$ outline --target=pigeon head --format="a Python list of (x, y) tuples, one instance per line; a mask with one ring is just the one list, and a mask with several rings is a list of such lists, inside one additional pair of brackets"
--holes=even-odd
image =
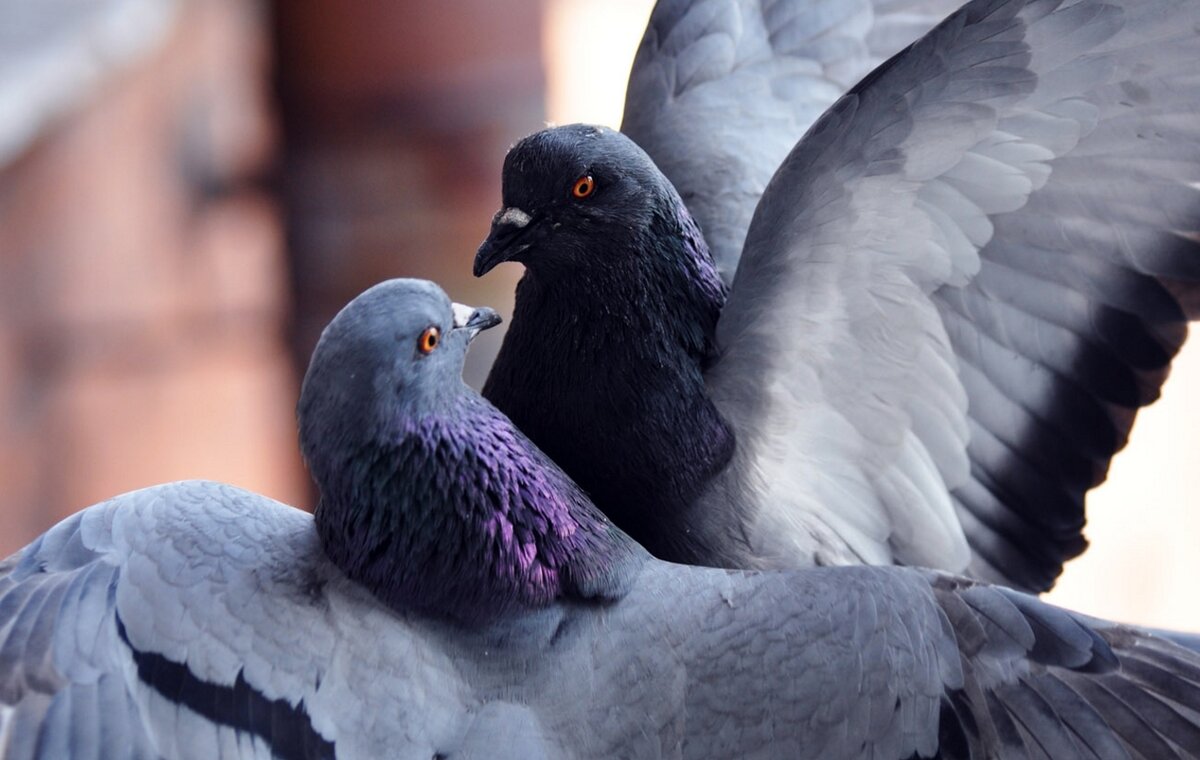
[(454, 305), (434, 283), (413, 280), (393, 280), (372, 287), (344, 308), (322, 334), (304, 381), (298, 408), (301, 448), (322, 495), (314, 519), (326, 554), (347, 574), (392, 607), (466, 623), (485, 622), (512, 610), (541, 607), (563, 596), (607, 599), (623, 595), (629, 560), (639, 549), (593, 507), (584, 494), (503, 416), (462, 381), (461, 371), (468, 342), (481, 330), (500, 322), (494, 311)]
[[(572, 314), (539, 314), (556, 338), (574, 341), (578, 336), (564, 333), (576, 326), (597, 332), (609, 329), (600, 322), (613, 317), (626, 326), (637, 325), (634, 341), (664, 355), (657, 358), (670, 363), (678, 351), (693, 357), (710, 350), (717, 317), (724, 302), (725, 290), (699, 229), (672, 185), (642, 149), (621, 133), (604, 127), (578, 124), (542, 130), (519, 141), (506, 155), (502, 176), (502, 209), (495, 215), (488, 238), (479, 247), (474, 264), (475, 276), (481, 276), (503, 261), (523, 262), (527, 270), (517, 297), (517, 313), (528, 312), (530, 303), (548, 294), (573, 304)], [(548, 349), (558, 349), (553, 340), (542, 344)]]
[(494, 216), (490, 234), (478, 250), (473, 271), (479, 277), (503, 261), (518, 261), (533, 271), (564, 274), (622, 264), (642, 250), (641, 240), (650, 234), (657, 217), (675, 217), (683, 207), (673, 187), (639, 146), (618, 131), (596, 126), (578, 124), (547, 129), (524, 138), (509, 151), (502, 171), (502, 209)]
[(332, 436), (359, 435), (361, 430), (386, 435), (379, 427), (393, 424), (399, 414), (418, 415), (430, 411), (467, 389), (460, 376), (468, 344), (479, 332), (501, 322), (495, 310), (452, 303), (442, 290), (429, 281), (397, 279), (378, 284), (352, 301), (335, 318), (321, 335), (306, 375), (300, 401), (301, 446), (318, 445)]

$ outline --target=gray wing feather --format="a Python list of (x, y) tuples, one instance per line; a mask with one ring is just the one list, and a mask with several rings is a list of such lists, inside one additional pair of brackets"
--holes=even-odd
[[(683, 757), (891, 758), (1066, 757), (1186, 757), (1200, 746), (1200, 656), (1155, 636), (1057, 608), (1028, 595), (958, 577), (911, 569), (855, 567), (758, 574), (657, 565), (647, 568), (635, 591), (604, 622), (579, 632), (613, 675), (608, 687), (641, 716), (654, 706), (676, 700)], [(610, 755), (630, 754), (630, 746), (603, 745)]]
[[(781, 166), (758, 207), (718, 334), (721, 357), (708, 376), (710, 390), (748, 451), (739, 473), (746, 489), (769, 492), (757, 517), (761, 542), (830, 525), (858, 561), (892, 561), (962, 570), (1036, 591), (1050, 587), (1065, 560), (1082, 550), (1083, 494), (1103, 478), (1111, 456), (1123, 445), (1137, 408), (1155, 399), (1200, 291), (1200, 254), (1194, 233), (1200, 211), (1200, 76), (1192, 64), (1200, 50), (1190, 25), (1200, 22), (1200, 6), (1190, 2), (976, 1), (865, 79), (823, 117)], [(791, 472), (803, 461), (810, 484)]]
[(957, 638), (966, 677), (963, 688), (948, 690), (943, 717), (943, 741), (951, 739), (974, 752), (943, 751), (944, 756), (1015, 756), (1128, 758), (1137, 757), (1189, 758), (1200, 745), (1200, 727), (1194, 705), (1200, 697), (1200, 661), (1195, 654), (1149, 634), (1052, 607), (1033, 597), (1000, 587), (975, 586), (960, 580), (936, 576), (930, 579), (938, 601)]
[(394, 753), (430, 756), (452, 743), (461, 730), (460, 685), (438, 642), (380, 606), (368, 593), (345, 579), (323, 556), (310, 515), (254, 494), (216, 483), (187, 482), (134, 492), (88, 509), (63, 522), (0, 567), (0, 752), (5, 758), (172, 757), (331, 757), (375, 757)]
[(111, 619), (118, 569), (83, 544), (80, 514), (54, 527), (23, 551), (0, 564), (0, 749), (8, 760), (28, 758), (156, 757), (139, 709), (123, 679)]
[[(665, 712), (679, 723), (658, 729), (660, 737), (676, 736), (681, 757), (833, 758), (930, 756), (938, 747), (938, 710), (946, 685), (961, 683), (962, 673), (948, 627), (939, 615), (929, 584), (915, 572), (883, 577), (870, 567), (760, 574), (684, 567), (659, 563), (646, 569), (636, 589), (598, 625), (584, 631), (611, 676), (607, 689), (639, 716)], [(629, 745), (603, 745), (605, 756), (629, 756)]]
[(733, 277), (754, 207), (776, 168), (816, 118), (852, 85), (881, 62), (913, 41), (959, 5), (958, 0), (785, 0), (707, 0), (700, 2), (662, 0), (656, 4), (633, 65), (627, 92), (622, 130), (645, 150), (674, 185), (699, 224), (727, 283)]
[(570, 755), (566, 748), (556, 745), (546, 733), (534, 711), (527, 706), (510, 702), (497, 701), (487, 703), (469, 718), (465, 727), (462, 744), (448, 754), (449, 760), (527, 760), (550, 760)]
[[(212, 483), (184, 483), (130, 494), (72, 517), (5, 564), (0, 575), (4, 668), (0, 707), (5, 757), (330, 757), (605, 757), (904, 758), (938, 752), (942, 757), (1094, 754), (1114, 758), (1129, 748), (1161, 758), (1200, 746), (1200, 659), (1164, 640), (1053, 608), (1030, 597), (956, 578), (900, 568), (837, 568), (784, 573), (745, 573), (648, 562), (625, 599), (606, 605), (563, 604), (473, 631), (392, 614), (331, 568), (320, 552), (309, 516), (261, 497)], [(233, 656), (231, 681), (220, 680)]]

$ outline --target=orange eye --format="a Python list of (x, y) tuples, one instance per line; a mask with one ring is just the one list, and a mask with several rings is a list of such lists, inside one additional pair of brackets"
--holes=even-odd
[(423, 331), (418, 340), (418, 350), (423, 354), (429, 354), (437, 347), (440, 341), (440, 330), (434, 326), (430, 326)]
[(595, 181), (591, 175), (584, 175), (575, 181), (572, 190), (572, 195), (576, 198), (581, 199), (586, 198), (592, 194), (595, 188)]

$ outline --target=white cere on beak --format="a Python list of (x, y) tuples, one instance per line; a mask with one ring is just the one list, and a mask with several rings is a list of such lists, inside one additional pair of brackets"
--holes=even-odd
[(455, 328), (461, 328), (465, 326), (473, 313), (476, 311), (474, 307), (458, 303), (452, 303), (453, 323)]
[(520, 228), (525, 227), (531, 220), (531, 216), (519, 208), (513, 207), (503, 209), (498, 219), (498, 223), (511, 225)]

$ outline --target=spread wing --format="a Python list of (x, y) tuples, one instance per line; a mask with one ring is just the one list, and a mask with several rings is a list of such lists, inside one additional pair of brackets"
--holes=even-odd
[(627, 89), (623, 132), (635, 140), (673, 183), (700, 226), (727, 283), (732, 279), (755, 205), (773, 173), (799, 138), (838, 97), (885, 59), (906, 46), (959, 6), (960, 0), (700, 0), (661, 0), (655, 7), (635, 59)]
[(320, 551), (310, 515), (253, 494), (216, 483), (186, 482), (131, 493), (74, 515), (4, 563), (0, 573), (0, 755), (6, 758), (213, 757), (371, 757), (394, 752), (433, 755), (439, 746), (458, 742), (452, 666), (397, 617), (383, 610), (333, 568)]
[(1067, 613), (1023, 595), (934, 574), (899, 568), (844, 568), (753, 574), (649, 562), (628, 597), (605, 606), (562, 605), (472, 632), (384, 612), (322, 559), (309, 516), (252, 494), (213, 483), (183, 483), (129, 494), (68, 519), (5, 564), (0, 579), (0, 698), (4, 757), (497, 757), (622, 756), (661, 752), (688, 756), (903, 757), (922, 756), (1076, 756), (1081, 741), (1101, 757), (1119, 757), (1123, 747), (1157, 758), (1197, 745), (1200, 672), (1197, 656), (1137, 632)]
[(939, 750), (942, 757), (1064, 757), (1125, 758), (1129, 757), (1186, 758), (1193, 754), (1200, 736), (1200, 724), (1193, 706), (1200, 697), (1200, 657), (1165, 640), (1132, 629), (1081, 616), (1002, 587), (980, 586), (943, 576), (928, 577), (942, 615), (949, 624), (962, 667), (962, 683), (947, 683), (940, 706)]
[[(707, 377), (714, 398), (740, 438), (739, 486), (757, 493), (752, 540), (784, 554), (803, 544), (821, 560), (903, 563), (963, 570), (1035, 591), (1051, 586), (1064, 561), (1083, 550), (1084, 493), (1104, 478), (1110, 457), (1123, 445), (1137, 409), (1155, 399), (1198, 301), (1200, 196), (1200, 61), (1200, 4), (1183, 0), (975, 0), (867, 78), (836, 104), (788, 156), (759, 203), (718, 333), (721, 356)], [(814, 534), (833, 547), (812, 549)]]
[(54, 528), (23, 551), (0, 564), (0, 755), (10, 759), (69, 757), (108, 757), (153, 758), (157, 756), (138, 707), (124, 677), (115, 625), (111, 624), (118, 569), (82, 541), (79, 529), (81, 520), (78, 516)]
[[(661, 702), (678, 695), (688, 722), (683, 728), (683, 756), (713, 757), (870, 758), (1071, 758), (1188, 757), (1200, 743), (1200, 656), (1145, 633), (1061, 610), (1022, 593), (936, 573), (905, 568), (824, 568), (785, 573), (726, 572), (657, 563), (646, 571), (641, 585), (613, 615), (597, 645), (613, 647), (620, 693), (635, 701), (651, 689)], [(687, 676), (671, 682), (665, 662)], [(651, 715), (653, 702), (640, 710)]]

